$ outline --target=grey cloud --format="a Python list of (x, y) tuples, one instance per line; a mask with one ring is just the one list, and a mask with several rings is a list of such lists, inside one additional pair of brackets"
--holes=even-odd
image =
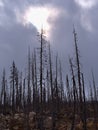
[[(94, 71), (96, 76), (96, 80), (97, 82), (98, 74), (98, 69), (97, 71), (98, 63), (97, 59), (98, 53), (98, 45), (97, 40), (98, 42), (98, 35), (97, 37), (98, 32), (97, 27), (98, 29), (98, 21), (97, 14), (98, 4), (96, 3), (95, 9), (93, 6), (91, 9), (87, 10), (85, 10), (81, 8), (79, 8), (75, 2), (69, 1), (64, 1), (62, 2), (58, 2), (57, 6), (58, 6), (59, 9), (59, 3), (60, 3), (60, 7), (68, 13), (68, 16), (61, 14), (57, 20), (54, 24), (54, 28), (52, 30), (52, 38), (50, 39), (53, 39), (54, 47), (54, 49), (56, 45), (56, 48), (59, 52), (61, 55), (63, 61), (65, 60), (65, 64), (63, 66), (65, 65), (66, 67), (66, 61), (65, 59), (68, 59), (68, 55), (69, 55), (73, 56), (74, 52), (73, 50), (74, 48), (74, 41), (72, 32), (73, 30), (73, 24), (75, 25), (78, 36), (78, 42), (80, 51), (81, 59), (81, 63), (83, 67), (83, 71), (84, 71), (87, 78), (88, 80), (89, 78), (89, 74), (92, 68), (93, 68)], [(92, 29), (90, 32), (88, 28), (87, 29), (88, 24), (91, 24)], [(82, 16), (85, 16), (83, 20), (82, 17)], [(67, 70), (69, 68), (66, 68), (66, 72)], [(81, 20), (82, 18), (82, 22)]]
[[(98, 42), (98, 35), (97, 37), (98, 32), (97, 27), (98, 29), (98, 21), (97, 14), (98, 6), (97, 2), (96, 5), (88, 10), (85, 10), (79, 6), (78, 5), (75, 1), (76, 0), (50, 0), (32, 0), (4, 0), (4, 7), (0, 7), (0, 46), (1, 50), (0, 53), (2, 61), (2, 62), (4, 66), (8, 64), (9, 60), (11, 61), (14, 57), (19, 65), (25, 58), (24, 53), (26, 56), (28, 43), (33, 47), (38, 41), (36, 39), (36, 35), (37, 31), (35, 27), (32, 25), (28, 27), (25, 27), (17, 21), (16, 13), (18, 12), (22, 14), (26, 8), (32, 5), (36, 5), (46, 6), (50, 5), (50, 6), (58, 8), (58, 10), (62, 10), (63, 12), (64, 13), (61, 12), (56, 20), (52, 21), (51, 39), (50, 40), (54, 49), (58, 51), (61, 57), (63, 63), (63, 68), (67, 66), (66, 64), (69, 55), (73, 56), (74, 52), (73, 26), (73, 24), (75, 25), (77, 33), (78, 33), (78, 42), (81, 54), (81, 61), (83, 65), (83, 68), (87, 76), (91, 68), (95, 68), (93, 70), (95, 71), (96, 79), (97, 81), (98, 75), (98, 68), (97, 70), (98, 63), (97, 59), (98, 51), (97, 52), (98, 45), (97, 40)], [(91, 32), (87, 30), (85, 26), (83, 26), (87, 21), (87, 20), (91, 23), (93, 30)], [(82, 19), (81, 15), (86, 17), (86, 19)]]
[(0, 68), (3, 68), (4, 67), (8, 69), (8, 67), (12, 62), (14, 60), (16, 61), (17, 65), (19, 68), (19, 69), (24, 67), (26, 65), (24, 65), (26, 61), (25, 59), (27, 58), (27, 50), (29, 45), (32, 50), (33, 50), (33, 47), (36, 47), (38, 42), (36, 39), (37, 39), (37, 32), (35, 28), (31, 25), (28, 25), (28, 27), (24, 27), (23, 25), (19, 24), (14, 24), (13, 26), (8, 29), (4, 28), (5, 27), (0, 27), (0, 52), (1, 52), (0, 56), (1, 62), (3, 64), (0, 64)]

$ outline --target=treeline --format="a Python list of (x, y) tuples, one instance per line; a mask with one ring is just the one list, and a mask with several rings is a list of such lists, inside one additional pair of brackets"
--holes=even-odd
[[(40, 114), (40, 117), (39, 126), (41, 130), (44, 130), (43, 125), (43, 115), (47, 112), (51, 114), (53, 122), (53, 130), (55, 130), (55, 124), (57, 116), (60, 112), (64, 110), (67, 112), (72, 114), (72, 121), (71, 130), (74, 130), (75, 119), (75, 115), (78, 114), (80, 117), (83, 124), (83, 130), (87, 130), (86, 123), (87, 116), (88, 117), (94, 117), (96, 129), (97, 129), (96, 121), (98, 116), (97, 107), (98, 109), (98, 99), (97, 97), (98, 93), (95, 81), (93, 71), (92, 74), (92, 85), (86, 86), (88, 87), (89, 95), (87, 95), (84, 75), (82, 71), (81, 66), (80, 60), (79, 51), (77, 43), (77, 35), (74, 28), (73, 33), (74, 39), (75, 55), (75, 56), (71, 58), (69, 56), (70, 73), (63, 77), (63, 71), (61, 62), (58, 56), (58, 54), (55, 58), (52, 54), (52, 53), (50, 45), (45, 39), (43, 32), (43, 30), (41, 30), (41, 34), (39, 35), (40, 39), (40, 47), (33, 50), (33, 52), (30, 51), (30, 47), (28, 50), (28, 64), (26, 68), (28, 68), (23, 72), (19, 72), (19, 71), (14, 61), (13, 62), (10, 68), (10, 76), (8, 81), (6, 78), (6, 73), (4, 69), (3, 71), (1, 84), (0, 93), (0, 112), (4, 114), (10, 113), (14, 114), (17, 112), (25, 112), (27, 115), (30, 111), (34, 111), (39, 114)], [(66, 80), (66, 85), (65, 83)]]

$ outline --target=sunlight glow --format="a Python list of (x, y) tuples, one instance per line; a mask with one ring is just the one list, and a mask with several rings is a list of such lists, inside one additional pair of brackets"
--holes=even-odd
[(49, 36), (49, 30), (51, 29), (51, 25), (50, 21), (52, 21), (49, 19), (53, 19), (57, 16), (58, 12), (56, 9), (52, 9), (47, 7), (31, 7), (33, 6), (30, 7), (26, 10), (24, 14), (24, 18), (22, 19), (24, 19), (24, 23), (26, 24), (31, 23), (36, 27), (39, 32), (40, 32), (41, 28), (43, 28), (44, 29), (47, 36)]
[(4, 5), (2, 0), (0, 0), (0, 7), (3, 7)]
[(95, 5), (96, 1), (97, 0), (75, 0), (75, 2), (83, 8), (88, 8), (86, 9), (91, 8)]

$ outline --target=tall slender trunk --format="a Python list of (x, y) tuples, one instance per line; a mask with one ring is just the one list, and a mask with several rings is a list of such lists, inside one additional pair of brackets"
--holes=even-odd
[(86, 101), (85, 92), (84, 79), (83, 72), (82, 74), (82, 78), (83, 90), (83, 126), (84, 130), (87, 130), (87, 125), (86, 121), (87, 117), (86, 112)]
[(75, 75), (74, 74), (73, 65), (71, 59), (69, 59), (71, 71), (72, 78), (73, 88), (73, 94), (74, 98), (73, 105), (73, 117), (71, 126), (71, 130), (74, 130), (75, 124), (75, 120), (76, 108), (76, 104), (77, 100), (76, 95), (77, 91), (76, 93), (77, 89), (76, 91), (77, 88), (76, 87)]

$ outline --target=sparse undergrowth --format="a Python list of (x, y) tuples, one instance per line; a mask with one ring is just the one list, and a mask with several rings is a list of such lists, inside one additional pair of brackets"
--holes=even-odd
[[(40, 128), (38, 128), (38, 121), (41, 115), (39, 114), (34, 113), (36, 112), (29, 112), (28, 115), (21, 112), (21, 113), (10, 114), (5, 115), (1, 114), (0, 117), (0, 130), (40, 130)], [(56, 124), (55, 126), (55, 130), (69, 130), (71, 129), (72, 117), (72, 113), (69, 113), (63, 110), (59, 113), (58, 113), (55, 119)], [(44, 112), (42, 116), (43, 120), (43, 130), (52, 130), (52, 116), (48, 114), (51, 114), (47, 112), (45, 114)], [(76, 113), (75, 118), (74, 130), (84, 130), (83, 128), (83, 124), (81, 120), (79, 114), (78, 116)], [(94, 119), (93, 117), (89, 117), (91, 118), (87, 118), (87, 130), (96, 130)], [(98, 121), (96, 123), (98, 128)]]

